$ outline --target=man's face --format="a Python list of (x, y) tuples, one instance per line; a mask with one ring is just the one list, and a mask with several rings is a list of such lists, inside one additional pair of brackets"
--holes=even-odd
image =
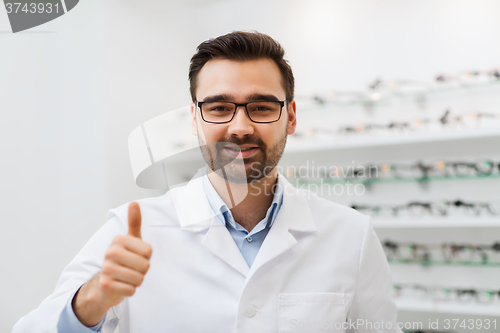
[[(296, 123), (295, 114), (296, 110), (295, 101), (287, 101), (277, 122), (269, 123), (255, 123), (250, 120), (243, 107), (239, 107), (233, 119), (228, 123), (215, 124), (203, 121), (200, 116), (200, 109), (193, 103), (191, 104), (192, 124), (192, 133), (198, 136), (199, 143), (204, 157), (209, 167), (222, 177), (230, 181), (242, 183), (243, 178), (248, 183), (261, 179), (276, 167), (284, 150), (287, 134), (294, 134)], [(196, 93), (196, 101), (217, 100), (223, 100), (238, 103), (247, 103), (255, 100), (272, 99), (282, 101), (286, 99), (285, 91), (281, 83), (282, 79), (278, 66), (269, 58), (247, 61), (235, 61), (224, 59), (214, 59), (207, 62), (201, 70), (198, 76), (198, 85)], [(238, 149), (237, 144), (241, 152), (231, 150), (230, 147)], [(239, 163), (229, 163), (237, 158)], [(223, 175), (221, 168), (225, 165)], [(242, 175), (244, 166), (245, 175)], [(251, 147), (249, 151), (243, 151)]]

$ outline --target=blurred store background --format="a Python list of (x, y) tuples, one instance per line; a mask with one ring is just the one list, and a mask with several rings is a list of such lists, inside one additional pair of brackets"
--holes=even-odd
[[(104, 221), (108, 210), (131, 200), (163, 194), (162, 189), (144, 189), (136, 185), (129, 156), (128, 137), (140, 125), (190, 103), (187, 76), (189, 61), (199, 42), (236, 30), (256, 30), (270, 35), (283, 45), (295, 75), (298, 110), (297, 134), (290, 136), (280, 167), (292, 183), (369, 214), (390, 262), (400, 322), (419, 322), (437, 332), (500, 331), (500, 85), (499, 2), (495, 0), (459, 1), (455, 0), (265, 1), (241, 1), (195, 0), (179, 1), (85, 0), (63, 17), (25, 32), (11, 34), (6, 13), (0, 9), (0, 140), (2, 185), (0, 192), (1, 234), (0, 332), (9, 332), (13, 324), (52, 292), (62, 270)], [(173, 149), (187, 149), (197, 141), (190, 133), (178, 129), (189, 128), (189, 117), (182, 116), (163, 133)], [(190, 160), (177, 160), (172, 172), (181, 182), (189, 175)], [(440, 327), (430, 327), (437, 319)], [(473, 320), (475, 330), (467, 329)]]

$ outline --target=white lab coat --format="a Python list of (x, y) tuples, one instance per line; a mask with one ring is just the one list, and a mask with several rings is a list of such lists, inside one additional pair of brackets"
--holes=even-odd
[[(133, 295), (108, 311), (102, 332), (113, 333), (117, 327), (120, 333), (146, 333), (169, 332), (175, 333), (214, 332), (220, 333), (235, 332), (401, 332), (396, 326), (397, 309), (391, 297), (392, 283), (388, 264), (381, 245), (373, 229), (369, 218), (350, 208), (321, 198), (309, 192), (296, 189), (279, 173), (284, 189), (283, 205), (251, 268), (246, 263), (230, 234), (214, 214), (203, 191), (202, 178), (193, 178), (186, 186), (176, 188), (159, 197), (139, 200), (142, 216), (142, 239), (154, 248), (149, 269), (142, 284)], [(128, 203), (109, 211), (106, 223), (96, 232), (64, 270), (53, 293), (42, 302), (39, 307), (20, 319), (14, 327), (13, 333), (57, 332), (57, 323), (61, 312), (74, 293), (100, 270), (105, 253), (116, 234), (127, 234), (128, 224), (127, 219)], [(364, 325), (352, 326), (358, 320), (364, 320)], [(369, 330), (369, 323), (382, 328)], [(394, 328), (387, 329), (389, 321)]]

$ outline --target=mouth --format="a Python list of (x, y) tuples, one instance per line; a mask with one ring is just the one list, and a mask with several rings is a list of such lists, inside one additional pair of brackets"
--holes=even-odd
[(232, 146), (227, 146), (223, 147), (224, 152), (225, 152), (232, 157), (237, 157), (241, 155), (242, 158), (247, 158), (252, 156), (258, 152), (259, 148), (258, 146), (248, 145), (241, 146), (231, 145)]

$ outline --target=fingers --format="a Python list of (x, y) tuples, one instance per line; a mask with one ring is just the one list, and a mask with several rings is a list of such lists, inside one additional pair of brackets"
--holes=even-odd
[(134, 288), (139, 286), (143, 283), (144, 275), (134, 270), (124, 266), (121, 266), (113, 262), (108, 262), (105, 264), (103, 264), (102, 270), (102, 274), (107, 278), (113, 280), (118, 281), (129, 284)]
[(107, 263), (107, 261), (113, 262), (119, 265), (124, 266), (137, 271), (144, 274), (148, 271), (150, 264), (148, 259), (140, 255), (127, 250), (121, 246), (117, 244), (112, 244), (106, 253), (105, 258), (103, 265)]
[(118, 244), (126, 249), (143, 257), (150, 260), (152, 253), (152, 247), (147, 243), (136, 237), (131, 237), (128, 235), (118, 235), (113, 239), (113, 244)]
[(141, 215), (140, 208), (137, 202), (131, 202), (129, 206), (128, 213), (128, 235), (135, 236), (133, 237), (141, 238)]
[(99, 287), (101, 291), (105, 294), (113, 295), (107, 297), (110, 302), (118, 304), (126, 296), (131, 296), (135, 293), (136, 287), (128, 283), (127, 283), (112, 279), (104, 275), (102, 275), (99, 280)]
[(149, 269), (152, 252), (152, 247), (141, 239), (141, 215), (140, 208), (137, 202), (131, 202), (128, 211), (128, 233), (125, 235), (121, 234), (116, 236), (111, 245), (106, 252), (105, 258), (98, 279), (99, 283), (93, 289), (101, 303), (113, 306), (120, 303), (126, 296), (132, 296), (135, 292), (136, 288), (142, 284), (145, 275)]

